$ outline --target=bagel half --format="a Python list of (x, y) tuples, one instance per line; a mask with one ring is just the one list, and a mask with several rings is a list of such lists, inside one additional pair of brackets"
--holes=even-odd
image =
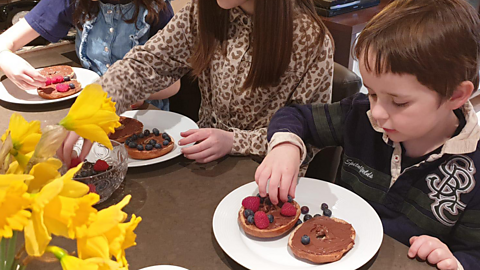
[[(261, 238), (270, 238), (280, 236), (286, 233), (292, 229), (295, 225), (301, 213), (299, 204), (295, 200), (291, 203), (296, 207), (296, 212), (295, 216), (285, 217), (286, 218), (291, 219), (284, 225), (278, 227), (274, 227), (270, 226), (264, 229), (257, 228), (255, 224), (248, 224), (244, 216), (244, 212), (245, 208), (242, 206), (239, 212), (238, 217), (238, 221), (243, 230), (249, 235)], [(262, 206), (261, 208), (257, 211), (261, 211)], [(278, 210), (279, 212), (281, 207), (279, 207)]]
[(121, 125), (121, 126), (115, 129), (115, 132), (109, 135), (109, 138), (118, 142), (123, 143), (125, 142), (127, 138), (135, 134), (143, 132), (143, 123), (135, 119), (121, 116), (119, 121)]
[[(299, 225), (291, 234), (289, 238), (288, 245), (295, 256), (299, 258), (305, 259), (314, 263), (327, 263), (340, 260), (354, 245), (356, 233), (352, 225), (345, 221), (337, 218), (331, 218), (324, 216), (319, 217), (315, 217)], [(310, 238), (310, 243), (307, 245), (303, 245), (300, 239), (306, 233)], [(328, 250), (315, 246), (314, 241), (325, 241), (322, 243), (332, 250)], [(327, 232), (320, 232), (325, 237), (318, 237), (319, 230), (326, 230), (317, 224), (325, 224), (326, 226)], [(340, 233), (328, 232), (328, 230), (341, 230), (345, 232), (341, 234)], [(343, 236), (346, 238), (339, 237), (337, 236)]]

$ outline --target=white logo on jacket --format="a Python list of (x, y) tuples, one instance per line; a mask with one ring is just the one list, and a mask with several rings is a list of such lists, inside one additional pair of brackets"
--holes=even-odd
[(356, 162), (350, 159), (346, 159), (344, 163), (347, 166), (352, 167), (357, 169), (360, 174), (362, 174), (367, 177), (371, 179), (373, 179), (373, 172), (369, 170), (364, 168), (365, 167)]
[(453, 158), (440, 166), (441, 175), (431, 174), (426, 177), (428, 187), (432, 191), (427, 195), (435, 201), (431, 205), (432, 211), (438, 221), (447, 226), (451, 226), (455, 225), (456, 220), (451, 220), (447, 213), (455, 216), (459, 214), (459, 211), (463, 211), (466, 206), (460, 199), (461, 194), (470, 192), (474, 188), (475, 184), (474, 176), (476, 169), (472, 160), (468, 157), (460, 155)]

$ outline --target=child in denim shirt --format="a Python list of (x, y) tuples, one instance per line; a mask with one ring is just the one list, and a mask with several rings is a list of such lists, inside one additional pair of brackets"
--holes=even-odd
[[(34, 88), (44, 85), (45, 78), (20, 57), (12, 53), (40, 35), (51, 42), (56, 42), (65, 36), (73, 25), (77, 30), (76, 41), (76, 51), (83, 67), (103, 75), (112, 64), (123, 57), (134, 46), (143, 44), (152, 36), (165, 26), (174, 15), (169, 1), (157, 0), (105, 0), (101, 1), (83, 0), (42, 0), (26, 15), (25, 20), (21, 20), (0, 36), (0, 67), (11, 80), (22, 89)], [(154, 94), (149, 98), (163, 98), (175, 94), (179, 87), (179, 81), (167, 91)], [(163, 100), (152, 100), (151, 102), (158, 107), (165, 110), (169, 109), (168, 99)]]

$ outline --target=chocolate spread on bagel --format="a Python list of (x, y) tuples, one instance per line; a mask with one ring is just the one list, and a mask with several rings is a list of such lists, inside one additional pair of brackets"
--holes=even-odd
[[(331, 218), (323, 216), (315, 217), (302, 224), (294, 233), (291, 243), (291, 248), (301, 250), (308, 253), (316, 255), (325, 255), (350, 249), (352, 244), (354, 244), (354, 239), (355, 232), (351, 224), (338, 222)], [(308, 235), (310, 238), (310, 243), (306, 245), (302, 244), (301, 239), (303, 235)]]
[(142, 132), (143, 130), (143, 124), (139, 121), (135, 119), (126, 117), (120, 117), (120, 118), (119, 122), (122, 123), (120, 127), (116, 128), (114, 133), (109, 135), (109, 138), (113, 140), (117, 141), (121, 143), (125, 142), (126, 139), (136, 133)]

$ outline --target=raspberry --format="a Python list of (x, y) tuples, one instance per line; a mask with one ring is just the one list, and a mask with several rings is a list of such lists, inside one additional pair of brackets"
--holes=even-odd
[(259, 211), (257, 211), (254, 216), (254, 220), (256, 227), (260, 229), (264, 229), (268, 227), (270, 223), (268, 218), (265, 212)]
[(52, 79), (52, 83), (58, 83), (63, 82), (64, 78), (62, 76), (58, 75), (56, 77), (55, 75)]
[(58, 92), (67, 92), (69, 90), (69, 86), (66, 84), (57, 84), (55, 87)]
[(52, 84), (52, 79), (51, 78), (47, 78), (45, 83), (46, 85), (47, 86)]
[(88, 184), (89, 189), (89, 193), (96, 193), (96, 189), (95, 185), (91, 184)]
[(287, 202), (285, 202), (282, 207), (281, 210), (281, 215), (286, 216), (295, 216), (297, 211), (297, 209), (291, 204)]
[(82, 162), (81, 161), (77, 156), (77, 158), (73, 158), (71, 161), (70, 167), (68, 168), (72, 168), (75, 167)]
[(260, 205), (260, 198), (259, 198), (255, 196), (251, 196), (244, 198), (242, 202), (242, 206), (246, 209), (249, 209), (255, 212), (257, 211)]
[(109, 167), (108, 163), (103, 160), (99, 160), (101, 159), (97, 160), (95, 164), (94, 165), (93, 169), (98, 172), (105, 171), (109, 168)]

